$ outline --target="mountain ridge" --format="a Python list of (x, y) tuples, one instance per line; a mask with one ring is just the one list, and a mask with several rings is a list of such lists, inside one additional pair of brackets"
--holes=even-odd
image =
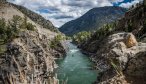
[(95, 30), (102, 26), (106, 23), (110, 23), (122, 17), (126, 11), (126, 9), (124, 8), (119, 7), (115, 6), (106, 6), (104, 7), (100, 7), (94, 8), (90, 10), (82, 16), (74, 20), (70, 21), (66, 23), (58, 29), (61, 31), (61, 32), (66, 34), (67, 35), (72, 36), (72, 35), (82, 31), (87, 31), (91, 30), (89, 31)]
[(91, 60), (95, 63), (95, 68), (100, 71), (100, 74), (95, 84), (118, 84), (116, 83), (125, 84), (146, 84), (146, 74), (145, 76), (146, 70), (146, 63), (142, 61), (146, 59), (146, 24), (145, 20), (146, 16), (146, 12), (145, 10), (146, 4), (142, 4), (145, 2), (141, 3), (139, 3), (132, 7), (125, 13), (124, 17), (117, 21), (114, 26), (108, 26), (98, 30), (88, 39), (84, 42), (79, 45), (79, 46), (85, 53), (90, 55)]

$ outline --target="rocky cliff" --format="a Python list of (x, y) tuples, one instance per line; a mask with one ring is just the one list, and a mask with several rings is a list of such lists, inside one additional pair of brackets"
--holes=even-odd
[[(101, 78), (100, 76), (99, 79), (98, 83), (103, 84), (118, 84), (116, 83), (125, 84), (139, 84), (140, 81), (140, 84), (144, 84), (146, 83), (145, 78), (146, 75), (144, 75), (146, 72), (146, 63), (144, 62), (146, 58), (146, 43), (137, 42), (135, 37), (133, 34), (124, 32), (122, 33), (116, 33), (111, 35), (105, 39), (104, 40), (104, 46), (102, 43), (102, 48), (98, 49), (97, 53), (94, 55), (92, 55), (92, 59), (96, 64), (96, 69), (97, 69), (102, 72)], [(136, 79), (139, 78), (141, 79)]]
[[(58, 48), (53, 48), (51, 47), (51, 43), (58, 34), (58, 33), (52, 31), (41, 25), (33, 20), (32, 18), (26, 16), (30, 16), (22, 12), (16, 7), (10, 3), (6, 2), (2, 2), (1, 4), (0, 2), (0, 19), (5, 19), (7, 24), (11, 22), (10, 21), (13, 17), (15, 15), (27, 18), (27, 22), (28, 22), (35, 26), (35, 28), (32, 32), (32, 30), (28, 30), (21, 28), (20, 29), (20, 30), (15, 38), (13, 38), (5, 43), (3, 43), (6, 47), (5, 46), (6, 50), (2, 53), (0, 53), (0, 84), (58, 84), (58, 81), (55, 74), (54, 70), (57, 66), (55, 62), (56, 57), (60, 57), (64, 55), (65, 54), (65, 50), (60, 41), (58, 43), (59, 46), (55, 46)], [(40, 18), (35, 17), (36, 20), (40, 20)], [(16, 24), (17, 26), (14, 27), (19, 28), (18, 25)], [(0, 41), (2, 36), (2, 34), (0, 37)], [(2, 25), (0, 28), (1, 29), (2, 29)], [(53, 29), (56, 30), (58, 29)], [(1, 43), (0, 46), (1, 48)]]
[(116, 27), (117, 27), (115, 31), (121, 31), (132, 32), (137, 38), (142, 39), (145, 37), (145, 24), (146, 24), (145, 20), (146, 16), (145, 9), (143, 5), (143, 3), (140, 3), (136, 5), (137, 6), (130, 9), (126, 12), (124, 17), (119, 20)]
[(146, 53), (145, 32), (145, 21), (146, 13), (144, 7), (142, 3), (138, 4), (137, 5), (137, 6), (132, 8), (127, 12), (126, 12), (124, 17), (119, 20), (119, 21), (115, 23), (114, 22), (115, 26), (111, 28), (107, 27), (107, 29), (103, 29), (97, 30), (97, 32), (91, 36), (92, 37), (85, 42), (78, 46), (83, 49), (86, 53), (90, 54), (91, 58), (91, 59), (95, 64), (95, 68), (101, 72), (96, 83), (94, 84), (145, 84), (146, 82), (146, 63), (144, 62), (146, 58)]

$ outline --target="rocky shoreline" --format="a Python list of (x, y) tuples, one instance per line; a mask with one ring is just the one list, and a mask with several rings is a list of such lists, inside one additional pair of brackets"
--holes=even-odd
[[(28, 17), (29, 14), (26, 15), (22, 12), (16, 7), (15, 7), (10, 3), (5, 0), (1, 0), (0, 2), (1, 6), (0, 14), (0, 18), (2, 18), (7, 22), (13, 18), (15, 17), (13, 16), (22, 17), (22, 18), (25, 16), (27, 20), (26, 21), (33, 25), (34, 25), (34, 30), (28, 30), (24, 28), (23, 27), (22, 29), (20, 25), (15, 25), (14, 29), (19, 29), (19, 33), (13, 32), (16, 33), (16, 37), (11, 38), (11, 40), (3, 43), (2, 45), (6, 46), (4, 51), (0, 53), (0, 84), (59, 84), (59, 80), (57, 78), (55, 71), (54, 71), (57, 67), (55, 60), (58, 57), (63, 57), (66, 53), (65, 47), (64, 47), (60, 41), (56, 42), (57, 46), (56, 45), (53, 49), (52, 46), (52, 41), (54, 41), (55, 37), (61, 33), (53, 32), (53, 31), (57, 30), (51, 23), (51, 22), (46, 20), (39, 15), (33, 12), (29, 11), (25, 8), (23, 6), (23, 11), (24, 11), (33, 15), (30, 16), (31, 18)], [(42, 23), (41, 21), (42, 24), (36, 24), (38, 23), (32, 20), (33, 17), (34, 18), (38, 20), (41, 19)], [(44, 23), (48, 22), (47, 23), (45, 26)], [(15, 19), (16, 21), (14, 22), (17, 22), (17, 20)], [(18, 21), (18, 22), (22, 23), (19, 21)], [(11, 36), (11, 35), (12, 34), (8, 35)], [(36, 16), (31, 16), (34, 15)], [(26, 23), (25, 26), (26, 28)], [(1, 36), (0, 39), (1, 41)]]
[(52, 53), (56, 53), (62, 56), (65, 54), (65, 51), (63, 47), (59, 47), (58, 45), (58, 49), (62, 51), (61, 53), (49, 47), (49, 42), (47, 36), (39, 34), (39, 33), (31, 31), (25, 31), (20, 33), (19, 38), (15, 39), (7, 45), (7, 50), (4, 54), (0, 55), (0, 77), (0, 83), (4, 84), (17, 84), (21, 83), (24, 84), (39, 83), (54, 84), (58, 84), (58, 80), (55, 73), (54, 74), (54, 69), (57, 68), (57, 65), (55, 61), (55, 59), (56, 55)]
[[(145, 78), (146, 75), (144, 75), (146, 72), (146, 63), (144, 63), (144, 62), (146, 58), (146, 43), (137, 42), (135, 37), (133, 34), (124, 32), (122, 33), (116, 33), (109, 36), (104, 40), (104, 45), (100, 44), (98, 44), (102, 46), (102, 48), (98, 49), (96, 53), (92, 54), (88, 54), (88, 51), (84, 52), (86, 51), (82, 52), (89, 55), (91, 60), (96, 64), (95, 67), (99, 72), (100, 70), (100, 75), (96, 78), (98, 78), (95, 84), (139, 84), (138, 82), (141, 82), (141, 84), (145, 84), (146, 83)], [(137, 83), (136, 78), (142, 78), (140, 79), (139, 79)]]

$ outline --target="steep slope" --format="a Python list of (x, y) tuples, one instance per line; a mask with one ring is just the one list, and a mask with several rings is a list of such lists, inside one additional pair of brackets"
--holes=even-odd
[[(18, 32), (16, 37), (10, 38), (12, 39), (8, 41), (4, 43), (2, 43), (6, 46), (6, 50), (2, 53), (0, 53), (0, 84), (58, 84), (58, 81), (55, 74), (54, 70), (57, 66), (55, 62), (55, 58), (58, 57), (62, 56), (65, 54), (65, 50), (60, 41), (58, 41), (56, 48), (52, 48), (51, 46), (51, 42), (53, 42), (53, 41), (58, 34), (58, 33), (51, 31), (49, 27), (53, 27), (53, 24), (52, 26), (48, 26), (47, 28), (40, 24), (32, 20), (29, 15), (26, 15), (20, 11), (13, 5), (11, 3), (3, 2), (6, 0), (2, 0), (2, 1), (0, 4), (0, 19), (4, 18), (5, 19), (7, 24), (9, 24), (10, 20), (16, 15), (21, 17), (24, 18), (26, 17), (28, 22), (35, 26), (35, 30), (28, 30), (20, 28), (18, 24), (17, 23), (15, 27), (14, 25), (14, 30), (16, 26), (17, 29), (18, 27), (20, 31)], [(39, 21), (38, 15), (35, 17), (36, 21)], [(1, 33), (0, 37), (0, 41), (3, 36)], [(0, 29), (3, 29), (4, 26), (0, 26)], [(48, 24), (52, 24), (50, 23), (48, 22)], [(1, 48), (1, 43), (0, 46)]]
[(96, 33), (93, 34), (89, 40), (83, 43), (79, 46), (81, 48), (89, 54), (90, 53), (91, 54), (91, 58), (95, 64), (96, 66), (94, 67), (100, 71), (101, 71), (101, 75), (97, 81), (97, 84), (118, 84), (116, 83), (125, 84), (145, 84), (146, 82), (146, 78), (145, 80), (146, 74), (145, 76), (146, 70), (146, 63), (144, 62), (143, 62), (146, 58), (146, 45), (145, 36), (146, 32), (145, 31), (146, 25), (145, 21), (146, 15), (145, 7), (143, 3), (140, 3), (136, 5), (136, 7), (129, 9), (130, 10), (126, 12), (125, 16), (116, 23), (115, 22), (116, 25), (111, 28), (97, 30)]
[[(140, 5), (137, 5), (137, 7), (129, 9), (125, 14), (125, 16), (113, 24), (115, 24), (111, 29), (113, 30), (107, 31), (105, 30), (101, 31), (102, 29), (101, 30), (97, 30), (88, 41), (83, 43), (85, 45), (84, 48), (85, 50), (89, 50), (87, 48), (92, 45), (93, 47), (99, 43), (99, 42), (102, 43), (102, 40), (108, 36), (109, 35), (115, 32), (131, 32), (136, 36), (138, 40), (144, 40), (145, 36), (145, 23), (146, 25), (145, 20), (146, 16), (145, 13), (144, 9), (145, 10), (142, 4), (138, 4)], [(99, 47), (101, 45), (97, 46), (96, 47), (96, 48), (91, 50), (91, 52), (94, 52), (92, 53), (96, 52), (96, 51)], [(101, 34), (99, 33), (105, 33), (105, 35)]]
[(145, 27), (146, 23), (145, 18), (146, 18), (145, 9), (143, 5), (142, 4), (141, 2), (139, 5), (138, 3), (136, 8), (132, 8), (130, 9), (126, 12), (124, 17), (118, 21), (118, 23), (117, 27), (115, 31), (124, 31), (131, 32), (135, 35), (136, 35), (137, 38), (142, 39), (144, 37), (145, 37), (146, 28), (145, 30), (146, 25)]
[(85, 14), (79, 18), (75, 20), (73, 20), (69, 22), (68, 22), (61, 27), (60, 26), (59, 30), (67, 35), (73, 35), (79, 32), (84, 31), (94, 30), (102, 26), (106, 23), (110, 23), (114, 21), (123, 16), (123, 15), (126, 11), (126, 9), (119, 7), (101, 7), (97, 8), (94, 8), (90, 10)]
[(58, 32), (58, 29), (55, 27), (54, 26), (50, 21), (45, 19), (45, 18), (38, 14), (22, 6), (16, 5), (11, 3), (11, 5), (15, 7), (20, 11), (27, 16), (32, 20), (43, 27), (51, 30), (51, 31)]
[[(30, 13), (30, 16), (28, 15), (24, 15), (26, 14), (22, 12), (17, 9), (18, 8), (12, 5), (14, 4), (6, 2), (5, 4), (1, 4), (0, 7), (1, 7), (0, 10), (0, 14), (1, 18), (5, 18), (8, 22), (8, 20), (13, 18), (14, 15), (17, 15), (23, 17), (27, 16), (28, 17), (28, 22), (30, 22), (34, 25), (36, 25), (36, 27), (38, 30), (38, 32), (43, 34), (43, 33), (49, 36), (52, 35), (53, 36), (58, 34), (56, 33), (51, 31), (49, 28), (52, 28), (53, 24), (52, 26), (48, 26), (47, 25), (48, 29), (44, 29), (47, 27), (42, 27), (44, 26), (37, 23), (30, 18), (29, 18), (31, 15)], [(35, 17), (34, 15), (34, 18), (36, 18), (36, 21), (39, 20), (38, 16), (41, 16), (39, 15)], [(57, 30), (55, 27), (52, 29)], [(28, 9), (24, 8), (26, 9), (26, 11), (30, 9)], [(47, 22), (50, 24), (52, 23)], [(29, 12), (31, 13), (31, 12), (33, 11)]]

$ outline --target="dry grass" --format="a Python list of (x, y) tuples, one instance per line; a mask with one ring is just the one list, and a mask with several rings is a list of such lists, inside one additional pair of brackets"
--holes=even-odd
[(110, 59), (110, 63), (111, 65), (119, 76), (123, 76), (123, 72), (121, 68), (119, 67), (121, 66), (116, 65), (116, 63), (114, 61)]

